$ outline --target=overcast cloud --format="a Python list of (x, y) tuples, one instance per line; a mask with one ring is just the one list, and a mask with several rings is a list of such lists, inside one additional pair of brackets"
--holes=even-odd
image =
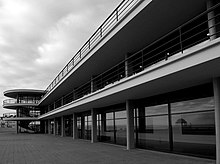
[[(115, 8), (119, 4), (121, 0), (61, 0), (63, 1), (55, 0), (0, 0), (0, 102), (7, 98), (2, 95), (5, 90), (21, 88), (41, 89), (45, 89), (65, 65), (80, 48), (84, 43)], [(0, 116), (4, 113), (11, 111), (2, 108), (2, 105), (0, 108)]]

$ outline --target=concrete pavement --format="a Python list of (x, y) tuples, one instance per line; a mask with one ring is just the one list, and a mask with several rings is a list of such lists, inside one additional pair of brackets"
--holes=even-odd
[(208, 164), (212, 164), (216, 161), (212, 160), (192, 157), (152, 151), (135, 149), (130, 151), (126, 151), (125, 147), (113, 145), (102, 143), (96, 143), (92, 144), (90, 141), (80, 140), (74, 140), (70, 137), (62, 137), (50, 135), (42, 134), (26, 134), (4, 133), (0, 133), (0, 164), (88, 164), (153, 164)]

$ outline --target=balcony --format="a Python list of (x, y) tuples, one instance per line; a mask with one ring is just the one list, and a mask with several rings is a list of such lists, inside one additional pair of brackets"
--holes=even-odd
[[(74, 68), (83, 60), (96, 45), (98, 45), (101, 40), (121, 21), (126, 17), (128, 13), (135, 9), (139, 4), (143, 2), (142, 0), (123, 0), (118, 6), (109, 16), (101, 25), (95, 32), (86, 42), (67, 64), (55, 78), (46, 89), (46, 94), (43, 96), (45, 97), (66, 77), (73, 69)], [(148, 4), (149, 2), (152, 0), (149, 0)]]
[[(219, 15), (220, 4), (218, 4), (206, 11), (200, 14), (163, 36), (158, 39), (144, 48), (132, 54), (128, 54), (127, 58), (111, 68), (100, 74), (95, 76), (89, 81), (77, 87), (71, 92), (58, 99), (50, 105), (48, 107), (49, 111), (56, 109), (64, 105), (74, 101), (101, 90), (107, 87), (112, 86), (119, 82), (139, 74), (145, 71), (145, 72), (155, 65), (159, 65), (162, 63), (167, 63), (172, 58), (179, 57), (183, 56), (193, 49), (196, 49), (196, 47), (207, 45), (220, 36), (219, 34), (220, 30), (220, 24), (218, 20), (220, 20), (220, 13)], [(213, 11), (218, 12), (215, 17), (207, 19), (207, 15)], [(216, 19), (215, 24), (210, 25), (213, 19)], [(217, 30), (213, 33), (210, 33), (214, 27)]]
[(20, 107), (23, 106), (37, 106), (39, 102), (39, 100), (37, 100), (33, 98), (34, 99), (25, 99), (21, 100), (11, 99), (7, 99), (3, 101), (3, 107), (6, 108), (11, 109), (15, 109), (20, 106)]
[(38, 118), (39, 114), (35, 115), (30, 114), (30, 115), (19, 114), (21, 115), (19, 116), (17, 116), (15, 112), (11, 113), (4, 113), (3, 116), (3, 120), (6, 121), (20, 121), (25, 120), (34, 121), (38, 120)]

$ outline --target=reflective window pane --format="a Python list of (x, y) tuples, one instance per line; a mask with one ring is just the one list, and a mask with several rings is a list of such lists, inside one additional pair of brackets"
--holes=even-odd
[(172, 121), (173, 137), (173, 151), (189, 154), (195, 154), (200, 155), (206, 157), (210, 157), (215, 156), (215, 129), (214, 106), (214, 102), (212, 97), (207, 98), (203, 98), (199, 99), (180, 102), (175, 103), (171, 104)]
[(138, 122), (136, 127), (138, 128), (138, 135), (137, 146), (141, 148), (168, 150), (169, 148), (169, 140), (168, 111), (168, 107), (167, 103), (162, 105), (148, 107), (142, 108), (139, 109), (138, 115), (139, 114), (138, 119), (139, 117)]

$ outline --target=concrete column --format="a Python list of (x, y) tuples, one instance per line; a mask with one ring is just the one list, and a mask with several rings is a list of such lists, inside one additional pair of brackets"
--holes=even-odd
[(91, 143), (93, 143), (97, 142), (97, 114), (95, 109), (92, 109), (91, 112), (92, 121), (91, 134)]
[(54, 122), (53, 131), (54, 137), (56, 134), (56, 119), (54, 117)]
[(126, 106), (127, 120), (127, 150), (129, 150), (135, 148), (134, 132), (134, 109), (133, 111), (134, 107), (133, 102), (131, 100), (127, 100), (126, 102)]
[(215, 109), (215, 126), (216, 130), (215, 128), (216, 134), (216, 164), (220, 164), (220, 77), (213, 79), (213, 85), (214, 93)]
[(61, 137), (64, 137), (65, 136), (65, 132), (64, 121), (64, 116), (61, 116)]
[(77, 139), (78, 138), (77, 125), (77, 117), (75, 113), (73, 113), (73, 140)]
[[(212, 11), (208, 13), (208, 21), (209, 19), (208, 24), (209, 30), (210, 40), (214, 40), (216, 37), (215, 33), (216, 34), (215, 20), (215, 16), (214, 11)], [(213, 1), (215, 0), (207, 0), (207, 9), (210, 9), (213, 5), (214, 7), (214, 3)]]

